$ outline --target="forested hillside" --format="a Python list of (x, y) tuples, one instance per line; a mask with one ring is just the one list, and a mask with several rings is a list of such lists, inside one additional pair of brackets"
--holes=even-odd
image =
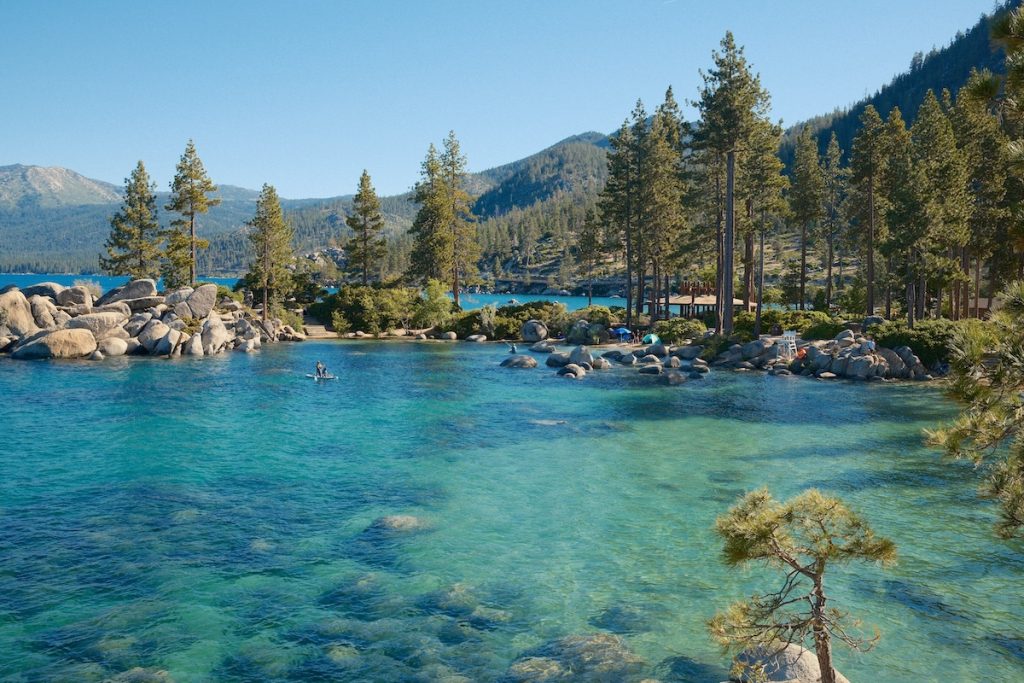
[(873, 95), (845, 108), (801, 122), (788, 129), (783, 139), (780, 156), (787, 167), (791, 166), (798, 132), (805, 126), (810, 126), (820, 147), (823, 151), (834, 131), (841, 147), (848, 156), (853, 138), (859, 128), (859, 118), (870, 103), (885, 119), (893, 107), (899, 107), (908, 123), (913, 123), (914, 116), (930, 90), (940, 95), (945, 88), (954, 93), (965, 83), (973, 69), (986, 69), (995, 73), (1003, 73), (1005, 54), (990, 42), (991, 23), (1001, 14), (1021, 4), (1021, 0), (1010, 0), (990, 15), (981, 17), (975, 25), (966, 32), (959, 31), (951, 42), (943, 48), (933, 48), (926, 54), (919, 51), (913, 54), (908, 70), (898, 75)]

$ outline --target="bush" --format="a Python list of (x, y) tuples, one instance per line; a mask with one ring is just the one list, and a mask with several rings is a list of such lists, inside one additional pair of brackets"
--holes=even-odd
[[(802, 334), (813, 326), (830, 324), (836, 322), (824, 311), (788, 311), (771, 309), (762, 311), (762, 318), (761, 333), (766, 334), (776, 323), (784, 330), (792, 330)], [(734, 330), (753, 334), (755, 314), (747, 312), (741, 312), (735, 317)]]
[(723, 335), (713, 335), (704, 339), (702, 343), (704, 349), (701, 354), (701, 358), (708, 361), (715, 359), (718, 355), (726, 351), (730, 347), (735, 344), (742, 344), (752, 341), (752, 335), (745, 332), (737, 332), (727, 337)]
[(349, 322), (341, 312), (336, 310), (332, 313), (331, 322), (332, 327), (336, 333), (340, 336), (350, 331), (351, 330), (351, 326)]
[(832, 339), (846, 328), (842, 322), (835, 320), (814, 323), (802, 332), (802, 338), (811, 340)]
[(301, 314), (286, 308), (281, 308), (276, 314), (283, 324), (289, 326), (298, 332), (301, 333), (303, 329), (304, 321)]
[(217, 286), (217, 302), (225, 298), (231, 299), (237, 302), (241, 303), (243, 299), (241, 292), (229, 288), (223, 285), (219, 284)]
[(985, 324), (975, 320), (953, 321), (946, 319), (916, 321), (913, 330), (909, 329), (905, 322), (888, 321), (868, 328), (868, 332), (872, 334), (878, 346), (889, 348), (904, 346), (910, 347), (926, 367), (932, 367), (937, 364), (947, 362), (949, 358), (951, 346), (958, 331), (965, 326)]
[(575, 322), (579, 320), (587, 320), (590, 324), (597, 323), (603, 325), (607, 328), (611, 326), (612, 322), (618, 318), (613, 318), (611, 309), (603, 306), (593, 305), (569, 313), (568, 316), (570, 320), (569, 327)]
[(422, 296), (416, 305), (414, 319), (415, 326), (423, 328), (432, 327), (444, 328), (451, 321), (454, 308), (454, 303), (448, 296), (447, 286), (434, 279), (428, 281)]
[(416, 289), (399, 287), (395, 288), (385, 288), (356, 285), (347, 285), (340, 288), (338, 293), (330, 295), (309, 307), (310, 314), (322, 321), (327, 320), (335, 321), (335, 313), (340, 313), (350, 329), (360, 330), (372, 334), (398, 327), (409, 327), (419, 295)]
[(683, 318), (676, 318), (665, 321), (658, 321), (654, 327), (654, 331), (665, 343), (674, 344), (686, 340), (697, 340), (703, 337), (707, 330), (702, 321)]

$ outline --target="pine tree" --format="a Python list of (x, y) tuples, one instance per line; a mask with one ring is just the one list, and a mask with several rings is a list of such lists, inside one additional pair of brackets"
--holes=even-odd
[(251, 229), (249, 237), (254, 253), (247, 278), (262, 290), (262, 320), (267, 321), (271, 307), (276, 308), (283, 300), (287, 292), (291, 278), (291, 273), (287, 267), (294, 259), (292, 245), (293, 231), (290, 225), (284, 218), (279, 199), (274, 187), (268, 184), (264, 184), (256, 203), (256, 214), (248, 224)]
[[(758, 256), (754, 336), (760, 336), (764, 288), (764, 260), (765, 238), (769, 225), (769, 217), (783, 216), (787, 207), (782, 195), (790, 183), (783, 173), (784, 166), (777, 154), (782, 133), (781, 126), (767, 121), (760, 121), (752, 130), (749, 138), (747, 159), (741, 168), (742, 194), (748, 206), (752, 224), (749, 229), (758, 236)], [(745, 288), (750, 289), (751, 283)]]
[(835, 258), (836, 244), (843, 229), (843, 204), (846, 198), (848, 169), (842, 166), (842, 153), (836, 134), (833, 132), (823, 160), (822, 171), (824, 183), (824, 215), (822, 227), (826, 242), (826, 283), (825, 296), (826, 306), (831, 310), (833, 296), (833, 265)]
[(581, 275), (587, 279), (588, 306), (592, 306), (594, 272), (604, 253), (605, 248), (604, 229), (594, 209), (588, 209), (577, 239), (578, 261)]
[(617, 133), (609, 138), (610, 148), (607, 159), (608, 169), (608, 179), (598, 198), (597, 208), (602, 220), (614, 236), (613, 242), (621, 249), (625, 259), (626, 275), (626, 325), (631, 327), (633, 314), (634, 246), (634, 203), (635, 185), (634, 178), (635, 164), (633, 158), (635, 146), (628, 120), (624, 121)]
[(475, 275), (480, 252), (476, 229), (475, 217), (472, 212), (471, 197), (465, 188), (466, 180), (466, 157), (461, 153), (460, 146), (453, 130), (444, 141), (444, 148), (440, 158), (440, 175), (443, 200), (448, 206), (446, 214), (448, 222), (446, 228), (451, 234), (450, 242), (451, 252), (450, 256), (452, 289), (455, 306), (460, 307), (460, 288), (470, 277)]
[(884, 138), (885, 125), (875, 108), (869, 103), (860, 117), (861, 128), (854, 140), (851, 164), (851, 177), (860, 192), (856, 195), (864, 200), (864, 205), (858, 213), (863, 217), (867, 297), (867, 315), (874, 315), (876, 301), (875, 242), (879, 227), (877, 223), (879, 208), (876, 204), (876, 191), (883, 174), (885, 161)]
[(883, 248), (896, 265), (895, 272), (890, 273), (890, 278), (896, 276), (905, 289), (908, 326), (913, 327), (915, 315), (919, 310), (918, 299), (921, 279), (927, 274), (925, 253), (931, 247), (929, 230), (933, 213), (926, 194), (927, 180), (922, 167), (914, 157), (911, 135), (906, 126), (898, 107), (894, 107), (885, 123), (885, 133), (887, 153), (887, 168), (881, 188), (886, 198), (885, 211), (886, 221), (889, 228), (889, 238)]
[(968, 223), (970, 208), (967, 168), (963, 154), (957, 145), (952, 122), (933, 92), (929, 91), (919, 109), (911, 131), (915, 159), (922, 172), (925, 184), (923, 190), (930, 220), (927, 249), (924, 253), (925, 271), (919, 284), (916, 315), (921, 318), (926, 313), (925, 306), (929, 280), (933, 282), (938, 293), (938, 315), (942, 313), (941, 292), (952, 284), (960, 275), (959, 253), (969, 240)]
[(353, 201), (353, 213), (346, 218), (346, 224), (354, 231), (354, 236), (347, 246), (348, 266), (350, 272), (360, 275), (364, 286), (368, 284), (370, 271), (378, 267), (386, 255), (386, 242), (381, 234), (384, 224), (380, 209), (380, 202), (372, 185), (368, 172), (364, 170), (360, 178), (358, 191)]
[(713, 52), (714, 67), (707, 73), (702, 73), (703, 84), (697, 104), (702, 119), (696, 133), (699, 144), (725, 158), (724, 226), (722, 235), (719, 280), (721, 284), (717, 293), (721, 330), (725, 334), (731, 334), (733, 329), (735, 213), (735, 171), (736, 155), (756, 120), (765, 118), (769, 104), (768, 93), (762, 89), (758, 75), (751, 73), (741, 47), (737, 47), (731, 32), (727, 32), (721, 43), (721, 52)]
[[(207, 248), (210, 242), (202, 240), (197, 237), (198, 215), (205, 213), (212, 207), (219, 205), (221, 200), (208, 196), (217, 192), (217, 188), (207, 175), (204, 167), (196, 151), (193, 141), (190, 139), (176, 169), (176, 174), (171, 183), (171, 198), (165, 209), (180, 214), (182, 218), (173, 220), (171, 224), (176, 232), (182, 232), (188, 227), (186, 235), (188, 241), (187, 284), (194, 285), (196, 281), (197, 250)], [(180, 240), (172, 234), (169, 239), (175, 241), (173, 258), (167, 258), (165, 270), (183, 267)], [(179, 282), (185, 277), (174, 274), (171, 279)]]
[(824, 216), (824, 206), (825, 182), (819, 160), (818, 148), (809, 127), (805, 126), (801, 131), (796, 146), (792, 183), (790, 191), (790, 209), (794, 219), (801, 227), (801, 252), (799, 282), (799, 309), (804, 310), (806, 306), (806, 280), (807, 236), (814, 223)]
[[(740, 649), (759, 646), (772, 651), (791, 643), (802, 644), (810, 640), (818, 660), (822, 683), (836, 683), (837, 677), (833, 666), (832, 643), (833, 637), (856, 650), (868, 650), (877, 639), (860, 637), (851, 631), (859, 624), (850, 621), (845, 613), (829, 605), (831, 599), (825, 589), (825, 576), (830, 566), (859, 562), (891, 564), (897, 559), (895, 545), (891, 540), (876, 536), (866, 520), (851, 510), (840, 500), (811, 489), (785, 502), (776, 502), (766, 488), (746, 494), (726, 515), (717, 518), (715, 530), (724, 541), (723, 556), (726, 565), (738, 567), (760, 562), (785, 574), (779, 590), (731, 605), (708, 623), (712, 636), (723, 645)], [(765, 680), (756, 676), (772, 672), (744, 672), (743, 680)]]
[(125, 196), (120, 210), (111, 218), (111, 232), (105, 244), (109, 257), (100, 257), (100, 267), (110, 275), (129, 275), (132, 279), (155, 278), (159, 276), (162, 235), (157, 218), (155, 184), (151, 183), (143, 162), (139, 161), (136, 167), (125, 181)]
[[(976, 98), (980, 84), (991, 83), (992, 75), (987, 72), (974, 72), (958, 94), (953, 118), (957, 141), (965, 160), (969, 199), (968, 224), (969, 239), (960, 252), (961, 271), (959, 293), (954, 297), (953, 314), (954, 319), (978, 315), (981, 281), (981, 264), (996, 251), (999, 227), (1009, 223), (1010, 212), (1006, 202), (1007, 180), (1010, 172), (1008, 140), (995, 113), (990, 109), (990, 97)], [(973, 283), (974, 306), (973, 314), (969, 304), (971, 289), (971, 261), (975, 263)]]
[(442, 185), (440, 161), (435, 147), (432, 143), (421, 166), (421, 179), (415, 186), (413, 199), (419, 206), (410, 231), (414, 241), (410, 258), (410, 278), (423, 282), (430, 279), (448, 281), (447, 275), (452, 269), (452, 233), (445, 228), (450, 224), (449, 214), (451, 207), (445, 200)]

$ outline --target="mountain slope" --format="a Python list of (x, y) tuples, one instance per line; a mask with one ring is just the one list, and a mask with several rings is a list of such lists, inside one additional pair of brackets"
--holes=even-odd
[(47, 208), (65, 206), (100, 205), (120, 201), (121, 189), (109, 183), (90, 179), (68, 169), (57, 167), (42, 167), (17, 164), (0, 167), (0, 208), (8, 210), (31, 207)]
[(797, 134), (805, 126), (810, 126), (823, 151), (834, 131), (845, 154), (849, 154), (853, 139), (859, 129), (859, 118), (868, 104), (873, 105), (884, 119), (891, 109), (898, 106), (908, 124), (912, 123), (918, 109), (929, 90), (941, 95), (942, 89), (949, 89), (953, 95), (967, 80), (972, 69), (987, 69), (996, 73), (1004, 73), (1004, 53), (1002, 49), (994, 47), (990, 40), (991, 25), (995, 17), (1020, 4), (1022, 0), (1009, 0), (990, 15), (981, 17), (977, 23), (965, 33), (960, 30), (948, 45), (940, 49), (934, 49), (926, 55), (918, 51), (912, 58), (910, 68), (897, 76), (873, 95), (845, 108), (798, 123), (787, 130), (779, 153), (787, 167), (792, 163)]

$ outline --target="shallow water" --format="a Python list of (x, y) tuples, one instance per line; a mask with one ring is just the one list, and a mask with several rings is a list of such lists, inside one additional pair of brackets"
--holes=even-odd
[[(503, 345), (311, 342), (200, 360), (112, 359), (101, 363), (0, 361), (0, 642), (0, 680), (101, 680), (137, 666), (167, 670), (175, 681), (331, 680), (376, 681), (497, 680), (519, 653), (567, 633), (619, 633), (660, 681), (723, 681), (726, 663), (703, 626), (718, 607), (774, 581), (760, 570), (728, 571), (720, 564), (712, 523), (743, 491), (766, 483), (781, 497), (814, 485), (842, 495), (899, 544), (900, 564), (891, 570), (855, 566), (830, 578), (836, 601), (882, 630), (882, 642), (866, 656), (837, 650), (838, 667), (854, 681), (1007, 681), (1024, 679), (1024, 553), (991, 537), (991, 509), (977, 500), (975, 474), (921, 447), (920, 429), (953, 413), (931, 386), (828, 384), (803, 379), (720, 373), (679, 387), (661, 387), (627, 369), (593, 373), (580, 383), (557, 379), (550, 370), (510, 371), (498, 368)], [(430, 525), (426, 531), (397, 535), (366, 528), (387, 514), (414, 514)], [(318, 384), (304, 377), (319, 357), (342, 379)]]

